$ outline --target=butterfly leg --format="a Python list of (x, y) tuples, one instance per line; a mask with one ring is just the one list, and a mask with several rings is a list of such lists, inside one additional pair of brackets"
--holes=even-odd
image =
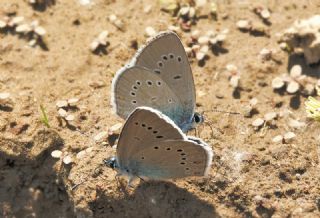
[(129, 176), (128, 185), (128, 187), (133, 188), (134, 188), (133, 183), (134, 183), (140, 178), (136, 176)]

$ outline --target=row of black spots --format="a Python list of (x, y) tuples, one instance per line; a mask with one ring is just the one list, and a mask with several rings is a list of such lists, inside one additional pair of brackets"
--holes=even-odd
[[(170, 58), (171, 60), (175, 58), (175, 55), (172, 53), (167, 54), (169, 55), (162, 55), (161, 58), (163, 61), (168, 61)], [(181, 62), (182, 61), (182, 57), (180, 56), (178, 56), (176, 57), (178, 62)], [(159, 67), (163, 67), (163, 63), (160, 61), (159, 60), (158, 65)]]

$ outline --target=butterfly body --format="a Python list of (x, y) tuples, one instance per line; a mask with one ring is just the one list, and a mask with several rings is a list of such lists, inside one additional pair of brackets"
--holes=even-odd
[(169, 31), (161, 33), (150, 41), (147, 45), (141, 48), (129, 64), (118, 71), (112, 82), (112, 105), (118, 115), (123, 118), (126, 119), (131, 112), (136, 108), (140, 106), (147, 106), (158, 110), (171, 118), (183, 132), (186, 132), (194, 127), (196, 123), (194, 118), (195, 114), (195, 90), (193, 78), (187, 55), (179, 38), (175, 33)]

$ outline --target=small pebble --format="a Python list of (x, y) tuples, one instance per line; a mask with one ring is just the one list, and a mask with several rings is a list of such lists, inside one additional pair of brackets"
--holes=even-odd
[(32, 31), (32, 27), (31, 29), (30, 25), (26, 24), (20, 24), (22, 25), (18, 25), (15, 29), (16, 32), (21, 33), (26, 33)]
[(247, 20), (239, 20), (236, 24), (239, 29), (242, 30), (250, 30), (252, 26), (251, 27), (251, 22)]
[(201, 61), (205, 59), (206, 55), (206, 53), (200, 51), (196, 53), (196, 59), (199, 61)]
[(58, 113), (60, 117), (66, 117), (67, 115), (67, 111), (62, 108), (59, 108)]
[(86, 150), (81, 150), (83, 151), (78, 152), (76, 156), (77, 159), (81, 159), (86, 156), (87, 153)]
[(109, 133), (114, 134), (115, 133), (119, 133), (122, 126), (122, 123), (118, 123), (114, 125), (109, 128)]
[(200, 45), (204, 45), (209, 43), (209, 37), (207, 36), (202, 36), (198, 38), (198, 42)]
[(270, 49), (264, 48), (260, 51), (260, 52), (259, 54), (262, 59), (265, 60), (270, 60), (272, 56), (272, 51)]
[(4, 93), (0, 93), (0, 100), (5, 100), (9, 98), (10, 97), (10, 93), (8, 93), (2, 92)]
[(192, 30), (191, 37), (194, 39), (198, 39), (200, 35), (200, 31), (198, 30), (194, 30), (193, 32)]
[(239, 87), (240, 76), (234, 75), (236, 76), (231, 76), (230, 81), (229, 82), (232, 87), (235, 88)]
[(282, 135), (278, 135), (272, 138), (272, 142), (277, 143), (284, 141), (283, 140), (283, 136)]
[(144, 13), (149, 14), (151, 12), (152, 6), (153, 5), (146, 5), (144, 8)]
[(262, 18), (267, 20), (268, 19), (269, 19), (271, 14), (269, 10), (267, 9), (263, 9), (260, 13), (260, 14)]
[(56, 105), (58, 108), (67, 107), (68, 106), (68, 102), (65, 100), (60, 100), (62, 101), (57, 101)]
[(71, 156), (67, 155), (69, 156), (65, 156), (63, 159), (63, 163), (67, 165), (71, 163), (72, 163), (72, 159)]
[(287, 143), (291, 142), (296, 136), (296, 134), (292, 132), (289, 132), (285, 133), (283, 137), (284, 137), (284, 141)]
[(282, 89), (280, 88), (284, 87), (285, 83), (281, 77), (277, 77), (273, 79), (272, 82), (272, 88), (275, 89)]
[(269, 121), (273, 120), (277, 117), (277, 113), (275, 112), (268, 112), (270, 113), (266, 113), (264, 117), (265, 121)]
[(99, 141), (107, 137), (108, 136), (108, 132), (107, 131), (103, 131), (99, 133), (94, 137), (95, 142), (96, 141)]
[(75, 118), (75, 116), (71, 114), (70, 114), (66, 116), (65, 119), (65, 120), (69, 121), (73, 121)]
[(58, 150), (55, 150), (51, 152), (51, 156), (54, 158), (60, 158), (62, 154), (62, 151)]
[(35, 27), (34, 31), (37, 35), (42, 36), (44, 36), (46, 34), (46, 30), (42, 27), (40, 26), (36, 26), (38, 27)]
[(76, 106), (76, 103), (80, 100), (77, 98), (69, 98), (71, 99), (67, 99), (69, 100), (67, 101), (70, 107), (71, 106)]
[(288, 122), (288, 125), (293, 128), (297, 128), (296, 129), (304, 127), (306, 124), (303, 122), (297, 121), (299, 120), (292, 119), (290, 118)]
[(147, 26), (149, 27), (146, 27), (145, 31), (147, 36), (150, 37), (155, 36), (157, 32), (155, 30), (153, 27)]
[(264, 120), (262, 118), (258, 118), (256, 119), (252, 122), (252, 126), (256, 127), (260, 127), (264, 124)]
[(297, 78), (301, 76), (302, 74), (302, 67), (299, 65), (294, 65), (290, 70), (290, 76), (293, 78)]
[(286, 90), (288, 93), (293, 94), (299, 91), (300, 86), (299, 83), (295, 82), (296, 81), (293, 81), (289, 82), (289, 83)]

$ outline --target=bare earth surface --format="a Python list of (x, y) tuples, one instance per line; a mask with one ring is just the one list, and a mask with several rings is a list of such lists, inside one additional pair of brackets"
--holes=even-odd
[[(112, 113), (110, 102), (110, 86), (114, 73), (128, 61), (137, 50), (131, 46), (135, 40), (140, 48), (146, 41), (145, 28), (150, 25), (157, 31), (165, 30), (176, 22), (174, 17), (160, 10), (159, 1), (93, 0), (93, 4), (84, 6), (75, 0), (63, 1), (59, 0), (45, 8), (34, 8), (25, 1), (17, 0), (0, 0), (0, 16), (5, 16), (9, 13), (24, 16), (27, 23), (37, 19), (47, 32), (46, 39), (47, 50), (38, 46), (30, 47), (27, 40), (12, 32), (0, 31), (0, 92), (10, 92), (10, 101), (0, 106), (0, 217), (320, 217), (320, 150), (319, 146), (320, 124), (307, 120), (304, 104), (307, 96), (273, 92), (271, 85), (272, 78), (288, 72), (292, 65), (303, 62), (303, 56), (290, 56), (279, 48), (277, 34), (290, 27), (296, 19), (306, 19), (320, 11), (320, 0), (282, 1), (217, 1), (219, 19), (205, 18), (200, 20), (190, 29), (201, 31), (230, 29), (222, 48), (213, 48), (204, 64), (198, 64), (195, 58), (190, 58), (197, 92), (197, 111), (203, 111), (213, 130), (206, 123), (198, 127), (199, 136), (214, 148), (214, 156), (212, 168), (207, 178), (162, 182), (142, 182), (134, 189), (127, 189), (125, 181), (115, 179), (116, 172), (102, 166), (102, 159), (115, 154), (111, 139), (105, 143), (93, 141), (94, 136), (116, 124), (124, 121)], [(67, 111), (76, 117), (69, 125), (58, 117), (56, 101), (79, 97), (78, 105)], [(237, 30), (236, 23), (239, 19), (248, 19), (261, 23), (267, 30), (267, 34), (259, 36)], [(104, 30), (109, 30), (107, 53), (93, 54), (88, 47), (95, 37)], [(226, 64), (235, 64), (241, 73), (241, 88), (237, 92), (230, 86), (226, 69)], [(255, 131), (251, 124), (254, 120), (272, 111), (282, 114), (272, 124)], [(243, 113), (251, 98), (258, 98), (256, 113), (251, 117), (215, 112), (211, 109)], [(256, 4), (271, 9), (270, 25), (263, 24), (261, 20), (250, 8)], [(296, 137), (288, 143), (272, 142), (273, 137), (289, 131), (295, 132)], [(67, 165), (51, 156), (52, 150), (59, 150), (73, 158), (73, 163)], [(258, 56), (263, 48), (278, 50), (273, 60), (263, 61)], [(110, 14), (116, 14), (124, 23), (124, 30), (119, 30), (107, 20)], [(47, 128), (40, 120), (40, 103), (45, 107), (51, 128)], [(305, 70), (311, 73), (310, 80), (316, 83), (320, 68), (315, 65), (311, 68), (304, 65)], [(304, 127), (294, 129), (287, 124), (291, 117), (306, 123)], [(177, 31), (184, 44), (189, 40), (191, 32)], [(90, 148), (82, 158), (76, 158), (77, 152)], [(144, 13), (145, 7), (151, 5), (151, 12)], [(87, 137), (74, 129), (79, 128)]]

